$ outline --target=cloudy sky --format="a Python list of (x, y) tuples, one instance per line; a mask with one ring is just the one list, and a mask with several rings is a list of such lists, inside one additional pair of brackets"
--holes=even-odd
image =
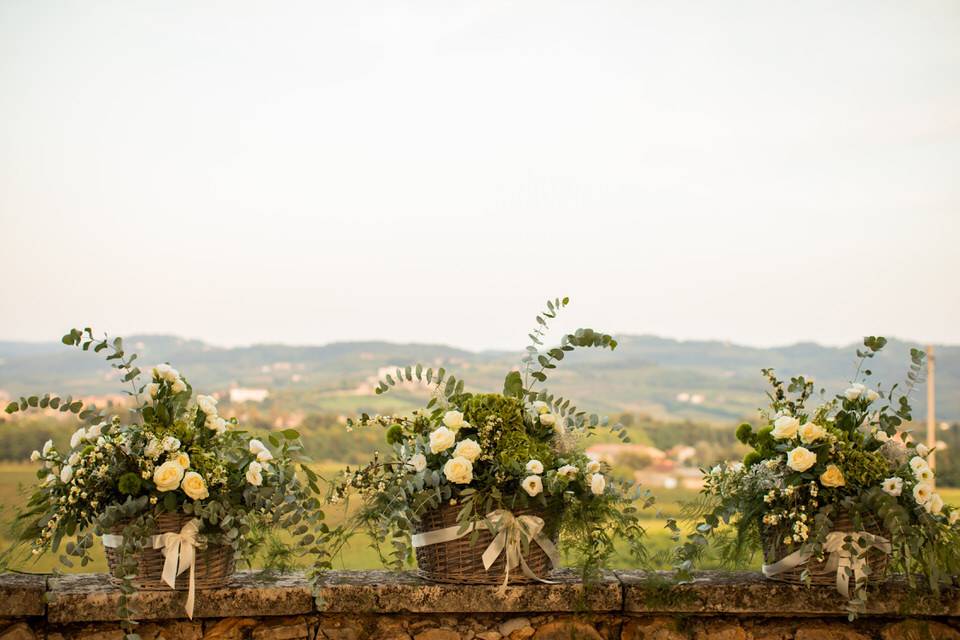
[(809, 339), (837, 345), (873, 333), (960, 344), (960, 5), (954, 2), (499, 2), (137, 2), (58, 2), (3, 0), (0, 17), (0, 339), (53, 340), (72, 324), (90, 324), (114, 333), (169, 332), (229, 345), (257, 342), (316, 343), (350, 339), (444, 342), (471, 348), (522, 346), (531, 317), (547, 297), (569, 295), (575, 303), (561, 329), (589, 323), (605, 330), (770, 345)]

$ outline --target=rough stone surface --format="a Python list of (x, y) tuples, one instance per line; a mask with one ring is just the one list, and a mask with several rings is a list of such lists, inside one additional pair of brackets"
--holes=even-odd
[(0, 634), (0, 640), (36, 640), (37, 636), (27, 623), (23, 622), (19, 622), (5, 628)]
[(283, 618), (262, 622), (253, 628), (252, 633), (252, 640), (300, 640), (310, 637), (306, 621), (304, 617), (296, 617), (292, 618)]
[(871, 636), (865, 634), (855, 629), (846, 627), (841, 623), (829, 624), (807, 623), (798, 624), (795, 640), (870, 640)]
[(257, 625), (257, 621), (252, 618), (228, 618), (207, 624), (203, 638), (206, 640), (243, 640), (247, 634), (246, 630)]
[[(694, 582), (683, 585), (668, 586), (667, 575), (635, 571), (617, 571), (616, 575), (624, 585), (624, 611), (640, 613), (671, 613), (781, 615), (786, 611), (801, 615), (846, 617), (846, 603), (832, 588), (814, 588), (771, 581), (754, 572), (732, 572), (710, 571), (699, 572)], [(960, 616), (960, 589), (946, 589), (938, 596), (908, 597), (905, 584), (892, 580), (879, 588), (873, 588), (865, 614), (901, 617), (903, 602), (911, 601), (911, 614), (929, 616)]]
[(47, 588), (47, 575), (16, 573), (1, 573), (0, 578), (0, 618), (11, 618), (37, 616), (42, 616), (45, 612), (44, 596)]
[(624, 625), (621, 638), (625, 640), (688, 640), (688, 635), (679, 630), (677, 620), (665, 617), (631, 619)]
[(694, 633), (694, 640), (748, 640), (747, 633), (736, 620), (712, 620), (698, 626)]
[(592, 625), (579, 621), (566, 619), (550, 622), (540, 627), (533, 636), (533, 640), (603, 640), (603, 638)]
[(906, 620), (888, 626), (882, 630), (881, 635), (882, 640), (960, 640), (960, 634), (957, 630), (939, 622), (926, 620)]
[(437, 628), (432, 629), (428, 629), (419, 633), (414, 636), (414, 640), (461, 640), (461, 635), (457, 632), (451, 629)]

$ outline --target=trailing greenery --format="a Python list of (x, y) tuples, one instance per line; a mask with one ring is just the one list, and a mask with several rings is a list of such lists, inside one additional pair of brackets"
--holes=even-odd
[[(611, 336), (586, 328), (563, 336), (559, 346), (541, 351), (547, 334), (548, 324), (569, 301), (565, 298), (548, 301), (546, 310), (540, 314), (520, 370), (507, 373), (501, 394), (474, 394), (464, 390), (464, 382), (445, 371), (417, 364), (396, 370), (381, 381), (376, 390), (379, 395), (403, 383), (427, 384), (432, 394), (425, 408), (405, 416), (361, 415), (358, 421), (348, 420), (347, 429), (383, 428), (390, 451), (383, 459), (378, 455), (357, 469), (347, 468), (327, 494), (331, 503), (342, 503), (358, 497), (361, 503), (353, 519), (337, 538), (332, 554), (354, 534), (365, 531), (384, 564), (400, 570), (412, 560), (411, 535), (424, 514), (443, 505), (458, 505), (461, 530), (466, 532), (497, 510), (542, 509), (550, 530), (573, 555), (585, 581), (594, 581), (614, 550), (614, 539), (626, 540), (631, 554), (640, 562), (646, 558), (636, 499), (643, 498), (645, 508), (653, 503), (650, 493), (610, 478), (604, 465), (585, 456), (581, 442), (599, 428), (607, 428), (626, 440), (622, 425), (610, 425), (606, 418), (578, 410), (570, 401), (536, 388), (568, 353), (578, 348), (616, 349), (617, 343)], [(469, 539), (476, 541), (480, 531), (473, 529)]]
[[(13, 527), (18, 545), (6, 552), (8, 557), (27, 545), (35, 556), (45, 552), (61, 553), (60, 561), (67, 566), (88, 564), (95, 535), (122, 529), (118, 566), (112, 570), (115, 577), (122, 580), (119, 612), (132, 639), (136, 613), (129, 605), (140, 550), (151, 545), (157, 531), (157, 517), (165, 513), (190, 514), (200, 521), (200, 547), (212, 544), (229, 545), (240, 560), (249, 560), (260, 546), (267, 544), (267, 562), (278, 568), (289, 566), (291, 555), (314, 554), (317, 569), (329, 567), (324, 541), (332, 532), (323, 521), (318, 477), (308, 466), (298, 432), (290, 429), (268, 436), (269, 445), (248, 436), (234, 421), (219, 417), (214, 397), (194, 394), (189, 381), (167, 363), (152, 368), (149, 382), (142, 381), (135, 354), (126, 354), (121, 339), (97, 339), (90, 328), (71, 331), (63, 337), (64, 344), (107, 354), (106, 358), (120, 373), (136, 406), (129, 418), (109, 417), (94, 407), (84, 409), (79, 401), (52, 395), (26, 397), (5, 407), (10, 414), (35, 408), (74, 412), (83, 422), (62, 451), (51, 439), (30, 457), (41, 465), (37, 472), (38, 484)], [(273, 532), (284, 528), (293, 536), (292, 548), (281, 546)]]
[[(890, 544), (891, 570), (905, 574), (911, 586), (928, 588), (936, 594), (960, 569), (960, 510), (947, 506), (933, 488), (933, 473), (926, 459), (930, 451), (904, 430), (912, 416), (909, 395), (922, 378), (923, 352), (913, 348), (905, 386), (869, 388), (866, 383), (872, 372), (865, 366), (887, 344), (883, 337), (867, 337), (857, 353), (860, 363), (848, 389), (829, 398), (821, 388), (819, 402), (813, 406), (814, 382), (801, 376), (782, 382), (771, 369), (762, 370), (771, 387), (769, 408), (762, 411), (762, 428), (743, 423), (736, 431), (737, 438), (751, 449), (741, 463), (719, 465), (708, 471), (700, 500), (686, 512), (696, 526), (676, 552), (676, 569), (679, 577), (687, 580), (708, 544), (715, 544), (728, 565), (741, 564), (766, 545), (782, 551), (781, 558), (798, 550), (820, 560), (829, 552), (823, 548), (837, 518), (849, 517), (858, 531), (875, 521)], [(848, 606), (852, 616), (864, 608), (867, 597), (867, 576), (857, 578)], [(847, 539), (842, 548), (853, 556), (864, 557), (868, 550), (857, 551)], [(679, 541), (680, 529), (676, 522), (669, 523)]]

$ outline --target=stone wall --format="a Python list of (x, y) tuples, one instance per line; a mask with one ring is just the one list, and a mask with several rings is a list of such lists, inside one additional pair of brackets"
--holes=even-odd
[[(660, 575), (637, 572), (610, 573), (602, 584), (587, 593), (569, 574), (555, 585), (514, 586), (502, 597), (493, 586), (427, 584), (411, 573), (336, 572), (329, 575), (321, 590), (323, 605), (318, 608), (309, 585), (299, 574), (270, 576), (247, 572), (237, 574), (230, 585), (222, 589), (198, 592), (194, 620), (184, 618), (184, 592), (165, 591), (141, 592), (134, 597), (134, 606), (141, 611), (139, 632), (144, 640), (358, 640), (364, 638), (415, 640), (838, 640), (960, 640), (960, 592), (947, 592), (939, 598), (910, 597), (900, 584), (887, 584), (873, 595), (868, 612), (853, 622), (847, 621), (843, 601), (832, 589), (798, 587), (770, 582), (753, 573), (703, 572), (693, 584), (668, 588)], [(119, 640), (123, 637), (116, 619), (117, 592), (101, 573), (58, 577), (0, 573), (0, 640)]]

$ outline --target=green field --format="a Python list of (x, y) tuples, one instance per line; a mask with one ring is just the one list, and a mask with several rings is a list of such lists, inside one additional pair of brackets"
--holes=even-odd
[[(5, 549), (10, 547), (9, 527), (16, 514), (17, 507), (25, 502), (28, 488), (35, 479), (35, 465), (28, 463), (0, 463), (0, 544)], [(648, 547), (653, 555), (667, 550), (673, 545), (668, 530), (664, 529), (665, 518), (680, 516), (680, 503), (691, 500), (695, 495), (691, 490), (656, 490), (657, 504), (646, 512), (649, 516), (642, 521), (648, 535)], [(367, 569), (379, 567), (379, 562), (375, 551), (368, 546), (363, 539), (356, 538), (337, 560), (337, 567), (345, 569)], [(80, 568), (69, 569), (59, 564), (55, 556), (48, 554), (35, 558), (28, 555), (18, 558), (10, 564), (9, 569), (31, 572), (49, 572), (55, 570), (66, 572), (80, 571)], [(95, 547), (93, 564), (82, 571), (105, 571), (106, 567), (101, 548)], [(960, 504), (960, 488), (942, 488), (940, 492), (948, 504)], [(332, 507), (327, 509), (327, 521), (333, 524), (343, 521), (344, 513)], [(618, 555), (613, 564), (615, 568), (632, 568), (633, 564), (626, 555)], [(332, 475), (339, 468), (333, 464), (318, 465), (318, 472), (324, 475)], [(709, 559), (705, 562), (705, 567), (716, 566), (716, 561)]]

